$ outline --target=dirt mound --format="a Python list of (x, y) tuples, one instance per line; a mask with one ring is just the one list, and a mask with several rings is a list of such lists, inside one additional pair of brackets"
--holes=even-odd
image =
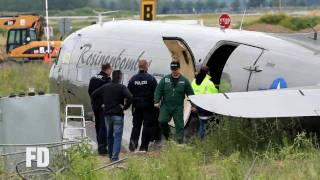
[(273, 33), (288, 33), (293, 32), (293, 31), (287, 28), (283, 27), (279, 25), (262, 24), (255, 24), (251, 25), (244, 27), (245, 30), (254, 31), (264, 32)]
[(320, 16), (320, 10), (312, 10), (314, 11), (310, 11), (307, 15), (308, 16)]
[[(314, 31), (310, 28), (307, 28), (305, 29), (304, 29), (298, 32), (305, 33), (313, 32)], [(320, 32), (320, 24), (317, 25), (313, 28), (317, 30), (316, 31)]]

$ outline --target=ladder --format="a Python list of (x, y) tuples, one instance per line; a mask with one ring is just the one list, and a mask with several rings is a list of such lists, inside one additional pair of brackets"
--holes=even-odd
[[(82, 139), (86, 137), (87, 136), (86, 131), (86, 127), (85, 123), (86, 123), (84, 115), (84, 106), (79, 104), (68, 104), (65, 108), (65, 121), (63, 127), (63, 139), (66, 140), (73, 141), (71, 140), (76, 140), (80, 138)], [(69, 115), (68, 113), (70, 109), (77, 109), (81, 111), (80, 115)], [(74, 120), (75, 119), (80, 119), (80, 126), (77, 124), (73, 124), (71, 125), (70, 119)]]

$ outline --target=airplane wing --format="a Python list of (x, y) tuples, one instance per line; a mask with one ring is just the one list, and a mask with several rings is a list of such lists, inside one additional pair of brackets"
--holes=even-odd
[(284, 117), (292, 117), (315, 116), (320, 116), (320, 89), (309, 89), (297, 90), (288, 89), (284, 90), (279, 90), (257, 91), (244, 92), (226, 93), (215, 94), (197, 95), (190, 96), (189, 99), (196, 105), (206, 110), (219, 114), (229, 116), (249, 118), (261, 118)]

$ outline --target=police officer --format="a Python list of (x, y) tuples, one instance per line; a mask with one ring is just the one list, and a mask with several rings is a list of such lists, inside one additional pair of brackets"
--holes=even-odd
[[(194, 94), (193, 90), (190, 83), (188, 79), (180, 73), (180, 63), (176, 61), (172, 61), (170, 66), (171, 70), (171, 74), (167, 75), (163, 78), (162, 78), (157, 87), (155, 93), (155, 107), (160, 108), (160, 99), (161, 101), (161, 105), (159, 119), (163, 135), (168, 139), (169, 137), (169, 127), (168, 123), (171, 119), (173, 117), (175, 125), (176, 133), (176, 140), (179, 144), (183, 143), (184, 131), (184, 124), (183, 115), (184, 103), (185, 95), (189, 96)], [(195, 111), (194, 107), (192, 110)]]
[(112, 82), (104, 85), (92, 93), (91, 97), (101, 97), (104, 104), (105, 123), (107, 128), (108, 146), (108, 151), (110, 159), (113, 162), (119, 160), (119, 156), (122, 145), (122, 140), (124, 124), (124, 111), (128, 109), (131, 105), (132, 99), (132, 95), (126, 86), (122, 85), (123, 75), (120, 70), (115, 70), (112, 74)]
[[(214, 84), (211, 80), (211, 76), (208, 74), (210, 74), (209, 69), (207, 66), (205, 66), (201, 68), (200, 71), (195, 78), (192, 83), (192, 87), (196, 95), (201, 94), (213, 94), (218, 93), (218, 91)], [(203, 139), (205, 137), (205, 133), (206, 125), (208, 120), (214, 117), (214, 114), (199, 107), (197, 107), (197, 110), (199, 118), (199, 128), (198, 132), (200, 139)]]
[(128, 87), (129, 91), (132, 93), (133, 97), (132, 109), (133, 115), (133, 126), (130, 139), (129, 148), (130, 151), (134, 151), (137, 149), (140, 132), (143, 123), (143, 128), (140, 148), (139, 151), (148, 151), (149, 142), (154, 139), (154, 134), (158, 122), (155, 117), (154, 98), (154, 93), (157, 86), (157, 82), (155, 78), (147, 72), (148, 70), (148, 62), (145, 60), (140, 60), (138, 64), (139, 68), (139, 73), (135, 75), (129, 80)]
[[(107, 154), (107, 131), (105, 125), (103, 110), (102, 105), (103, 103), (101, 97), (97, 97), (99, 98), (91, 98), (91, 103), (95, 118), (95, 126), (98, 145), (98, 154), (103, 155)], [(101, 72), (98, 74), (92, 77), (90, 80), (88, 91), (89, 95), (91, 96), (93, 92), (105, 84), (106, 84), (112, 81), (111, 80), (110, 76), (112, 73), (112, 68), (111, 66), (108, 62), (107, 64), (103, 64), (101, 67)]]

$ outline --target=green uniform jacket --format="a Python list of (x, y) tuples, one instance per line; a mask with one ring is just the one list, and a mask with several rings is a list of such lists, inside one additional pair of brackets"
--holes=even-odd
[(171, 78), (172, 78), (171, 74), (170, 74), (165, 76), (165, 77), (161, 79), (155, 91), (155, 95), (154, 97), (155, 103), (159, 103), (161, 99), (162, 100), (161, 104), (164, 105), (169, 108), (183, 107), (185, 95), (189, 96), (190, 95), (194, 95), (194, 92), (189, 81), (185, 76), (181, 75), (180, 76), (177, 84), (174, 88)]

